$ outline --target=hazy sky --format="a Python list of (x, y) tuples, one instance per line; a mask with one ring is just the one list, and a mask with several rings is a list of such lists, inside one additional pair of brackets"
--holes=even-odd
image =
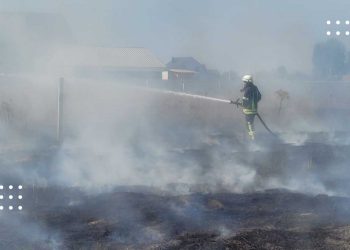
[[(310, 70), (312, 49), (315, 42), (326, 40), (327, 20), (343, 20), (350, 19), (350, 0), (344, 0), (263, 0), (94, 0), (0, 0), (0, 11), (34, 11), (63, 13), (79, 43), (88, 45), (138, 47), (146, 47), (150, 49), (165, 63), (170, 60), (171, 56), (193, 56), (209, 66), (221, 70), (234, 69), (240, 72), (253, 72), (265, 69), (269, 69), (284, 65), (291, 70)], [(348, 45), (350, 37), (342, 40)], [(344, 30), (344, 24), (340, 30)]]

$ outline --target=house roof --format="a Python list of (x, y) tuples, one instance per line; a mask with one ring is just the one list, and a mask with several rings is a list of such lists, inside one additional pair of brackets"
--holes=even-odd
[(152, 54), (151, 51), (145, 48), (117, 48), (95, 47), (71, 47), (60, 51), (56, 54), (54, 60), (61, 65), (71, 67), (97, 67), (108, 68), (131, 69), (160, 69), (165, 68), (165, 65)]
[(167, 66), (169, 69), (186, 70), (197, 72), (203, 72), (207, 71), (206, 67), (202, 64), (192, 57), (173, 57), (171, 61), (167, 64)]

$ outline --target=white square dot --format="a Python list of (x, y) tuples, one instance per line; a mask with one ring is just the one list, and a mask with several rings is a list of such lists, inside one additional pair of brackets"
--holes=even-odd
[(22, 210), (24, 208), (22, 206), (18, 206), (18, 210)]
[(13, 210), (13, 206), (9, 206), (9, 210)]
[(3, 190), (4, 186), (2, 185), (0, 185), (0, 190)]
[(0, 206), (0, 210), (3, 210), (5, 208), (2, 206)]
[(331, 31), (327, 31), (326, 35), (327, 33), (327, 36), (329, 36), (331, 35)]
[(9, 189), (12, 190), (13, 188), (13, 186), (11, 185), (9, 185)]
[(350, 23), (349, 19), (348, 21), (347, 19), (345, 22), (346, 25), (349, 25)]
[(23, 198), (22, 195), (18, 195), (18, 199), (22, 200), (21, 199)]
[(330, 22), (332, 21), (328, 20), (326, 21), (327, 25), (330, 25), (332, 23)]
[(341, 20), (337, 20), (336, 23), (338, 25), (340, 25), (341, 22), (339, 21)]
[(22, 184), (21, 186), (20, 184), (18, 187), (19, 190), (22, 190), (23, 188)]

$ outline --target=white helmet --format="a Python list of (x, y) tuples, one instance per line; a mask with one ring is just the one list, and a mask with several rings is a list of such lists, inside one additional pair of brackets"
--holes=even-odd
[(252, 75), (245, 75), (242, 77), (242, 81), (246, 83), (251, 82), (249, 83), (253, 83), (253, 79)]

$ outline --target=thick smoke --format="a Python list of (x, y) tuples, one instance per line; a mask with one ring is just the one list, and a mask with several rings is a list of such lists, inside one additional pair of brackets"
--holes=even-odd
[[(87, 1), (80, 5), (63, 1), (54, 13), (8, 12), (0, 14), (0, 124), (1, 170), (0, 181), (5, 184), (20, 183), (32, 190), (57, 186), (62, 189), (76, 187), (86, 195), (114, 190), (152, 191), (175, 195), (202, 192), (249, 192), (280, 188), (316, 194), (349, 195), (349, 190), (347, 165), (349, 161), (348, 106), (348, 84), (331, 85), (308, 82), (308, 78), (287, 77), (293, 74), (309, 74), (311, 70), (311, 56), (313, 43), (324, 39), (317, 34), (324, 20), (320, 16), (311, 18), (309, 11), (313, 13), (314, 3), (301, 11), (292, 3), (279, 14), (275, 14), (277, 1), (271, 1), (263, 7), (256, 1), (222, 1), (221, 5), (213, 1), (175, 2), (153, 1), (103, 1), (99, 3)], [(115, 80), (103, 75), (87, 78), (80, 78), (64, 66), (68, 62), (57, 61), (57, 55), (68, 48), (81, 45), (90, 46), (123, 47), (139, 46), (149, 48), (166, 63), (173, 56), (194, 56), (211, 68), (236, 71), (238, 75), (252, 73), (263, 95), (259, 113), (279, 138), (272, 137), (256, 120), (257, 142), (251, 143), (247, 138), (243, 114), (232, 105), (164, 94), (150, 91), (131, 80)], [(23, 220), (8, 221), (5, 217), (0, 218), (2, 225), (15, 227), (21, 224), (21, 230), (15, 233), (35, 248), (36, 242), (46, 241), (49, 248), (60, 248), (61, 238), (59, 230), (47, 230), (46, 225), (22, 223), (29, 214), (24, 214)], [(56, 141), (58, 80), (64, 76), (63, 109), (63, 139), (60, 144)], [(217, 98), (235, 99), (240, 96), (241, 81), (230, 81), (229, 91), (214, 91)], [(149, 228), (147, 232), (139, 233), (147, 239), (164, 239), (158, 230)], [(287, 67), (289, 75), (283, 78), (274, 72), (282, 65)], [(290, 97), (282, 102), (277, 90), (286, 91)], [(66, 198), (71, 208), (81, 200), (75, 198)], [(126, 204), (128, 216), (136, 216), (137, 212)], [(173, 214), (184, 212), (178, 206), (173, 206)], [(59, 202), (44, 206), (61, 207)], [(189, 206), (187, 213), (191, 216), (193, 208)], [(197, 213), (199, 223), (204, 215)], [(294, 13), (301, 13), (296, 20)], [(216, 82), (212, 85), (219, 86), (222, 82)]]
[[(53, 158), (46, 165), (24, 170), (16, 170), (23, 181), (40, 185), (48, 185), (77, 186), (85, 188), (110, 187), (128, 185), (141, 185), (165, 188), (170, 185), (178, 183), (191, 186), (198, 186), (221, 190), (242, 191), (270, 188), (286, 187), (301, 190), (305, 190), (305, 184), (298, 182), (299, 174), (288, 183), (280, 175), (259, 183), (259, 164), (255, 165), (249, 160), (240, 160), (233, 155), (224, 158), (224, 154), (254, 150), (277, 154), (268, 142), (252, 147), (244, 143), (245, 131), (243, 117), (240, 111), (229, 105), (144, 91), (131, 81), (124, 80), (112, 81), (101, 78), (86, 80), (76, 78), (57, 66), (54, 56), (66, 46), (59, 48), (55, 45), (45, 51), (41, 58), (52, 58), (44, 69), (52, 74), (45, 77), (23, 75), (19, 76), (6, 75), (2, 78), (3, 84), (1, 94), (3, 98), (2, 110), (4, 142), (11, 142), (32, 153), (54, 143), (57, 123), (57, 88), (59, 76), (65, 76), (64, 95), (64, 114), (63, 118), (64, 140), (59, 148), (52, 147)], [(321, 132), (332, 133), (346, 128), (346, 122), (340, 114), (330, 119), (328, 105), (337, 98), (346, 98), (346, 86), (340, 86), (329, 91), (328, 86), (319, 86), (303, 84), (261, 73), (254, 75), (263, 95), (260, 112), (272, 128), (279, 133), (284, 142), (302, 145), (309, 140), (309, 133)], [(290, 97), (278, 113), (280, 99), (275, 92), (280, 89), (288, 91)], [(240, 82), (232, 83), (235, 92), (222, 94), (226, 98), (232, 98), (239, 96)], [(12, 39), (20, 40), (23, 28), (16, 22), (16, 32)], [(325, 192), (322, 183), (316, 185), (320, 189), (310, 188), (316, 192)], [(258, 134), (266, 135), (262, 126), (257, 125)], [(284, 156), (288, 162), (289, 151)], [(315, 183), (317, 179), (305, 183)], [(340, 117), (339, 122), (333, 122)], [(227, 135), (227, 139), (220, 135)]]
[[(21, 96), (14, 90), (6, 92), (14, 103), (21, 102), (13, 111), (11, 120), (23, 113), (24, 126), (20, 119), (17, 131), (10, 128), (11, 122), (3, 125), (9, 141), (18, 140), (17, 147), (24, 151), (24, 163), (33, 164), (30, 169), (24, 167), (9, 171), (11, 178), (19, 177), (24, 183), (39, 185), (73, 186), (91, 190), (129, 185), (140, 186), (149, 186), (167, 190), (175, 185), (179, 190), (184, 192), (197, 191), (229, 190), (236, 192), (259, 190), (269, 188), (288, 188), (301, 191), (306, 189), (310, 192), (318, 193), (343, 191), (326, 189), (323, 177), (313, 173), (319, 171), (313, 159), (321, 157), (307, 147), (307, 142), (326, 143), (333, 145), (347, 145), (347, 141), (336, 135), (336, 131), (341, 131), (341, 126), (327, 129), (327, 120), (322, 120), (309, 111), (316, 112), (315, 108), (310, 105), (310, 111), (297, 107), (296, 103), (302, 101), (312, 104), (304, 95), (295, 96), (293, 90), (290, 91), (291, 99), (286, 102), (281, 114), (277, 114), (277, 106), (262, 105), (261, 114), (275, 131), (279, 132), (280, 141), (270, 136), (258, 122), (256, 126), (261, 139), (254, 146), (247, 142), (242, 113), (232, 105), (154, 92), (133, 86), (131, 82), (121, 83), (102, 81), (89, 81), (66, 77), (64, 88), (63, 142), (60, 147), (55, 146), (57, 111), (57, 89), (58, 81), (44, 79), (42, 84), (36, 82), (31, 88), (31, 94), (26, 94), (27, 100), (32, 106), (21, 101)], [(50, 161), (41, 164), (30, 161), (33, 154), (50, 155)], [(335, 155), (328, 163), (319, 167), (330, 168), (333, 164), (344, 164)], [(17, 89), (15, 85), (9, 89)], [(329, 146), (329, 150), (336, 150)], [(275, 97), (276, 104), (279, 98)]]

